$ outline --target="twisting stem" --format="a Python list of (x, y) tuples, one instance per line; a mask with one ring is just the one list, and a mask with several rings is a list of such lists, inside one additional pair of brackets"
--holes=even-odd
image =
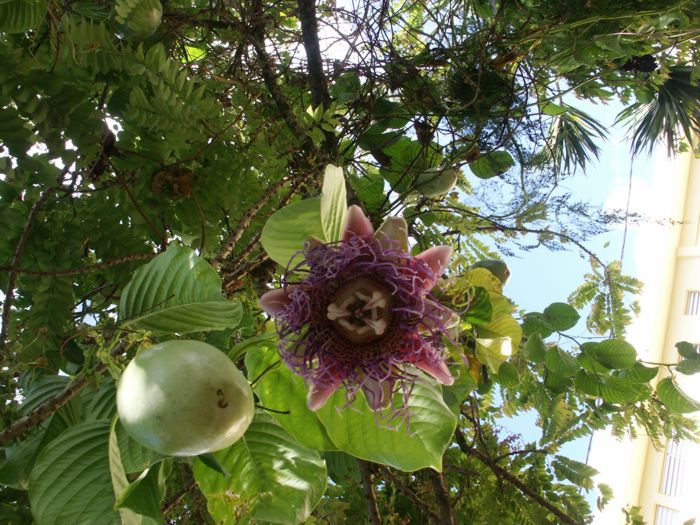
[[(72, 399), (76, 397), (84, 388), (90, 384), (92, 377), (103, 372), (107, 367), (106, 363), (102, 362), (93, 367), (89, 372), (71, 381), (63, 391), (48, 400), (15, 422), (0, 433), (0, 447), (11, 441), (22, 436), (28, 431), (42, 422), (61, 408)], [(110, 353), (111, 356), (115, 356), (120, 355), (128, 349), (130, 343), (121, 340)]]
[(458, 446), (463, 453), (477, 459), (492, 470), (497, 477), (506, 481), (517, 488), (526, 496), (550, 512), (557, 517), (560, 523), (568, 525), (583, 525), (571, 517), (542, 497), (515, 476), (505, 469), (495, 464), (488, 456), (477, 450), (468, 446), (461, 431), (458, 427), (455, 431), (455, 435)]
[(373, 485), (369, 468), (369, 463), (366, 461), (358, 460), (360, 467), (363, 485), (368, 507), (368, 512), (372, 525), (381, 525), (382, 521), (380, 517)]
[(8, 272), (8, 279), (2, 313), (2, 326), (0, 332), (0, 363), (6, 356), (4, 350), (6, 349), (9, 319), (14, 296), (14, 291), (17, 275), (17, 267), (21, 258), (28, 239), (31, 228), (38, 212), (44, 204), (57, 189), (55, 186), (46, 190), (34, 204), (29, 213), (19, 240), (16, 247)]

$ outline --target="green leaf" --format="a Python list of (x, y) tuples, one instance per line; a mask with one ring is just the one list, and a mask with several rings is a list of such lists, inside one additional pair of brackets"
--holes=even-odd
[(556, 455), (552, 463), (555, 472), (559, 478), (563, 478), (568, 480), (578, 487), (582, 487), (587, 490), (593, 489), (593, 477), (598, 474), (597, 470), (586, 464), (560, 455)]
[(487, 324), (492, 320), (493, 309), (489, 296), (489, 292), (484, 288), (478, 286), (474, 288), (474, 292), (470, 300), (469, 307), (464, 317), (464, 320), (470, 323), (477, 324)]
[(48, 2), (41, 0), (6, 0), (0, 3), (0, 32), (7, 33), (21, 33), (36, 28), (42, 24), (46, 16), (48, 8)]
[(677, 413), (681, 413), (694, 412), (700, 410), (700, 403), (686, 395), (675, 383), (672, 378), (668, 377), (663, 379), (658, 383), (656, 391), (660, 401), (667, 405), (670, 410)]
[(197, 456), (197, 460), (209, 468), (225, 477), (231, 476), (230, 474), (226, 469), (217, 459), (213, 453), (205, 453)]
[(518, 371), (516, 367), (512, 363), (505, 361), (500, 367), (498, 373), (496, 377), (498, 381), (502, 385), (507, 388), (512, 388), (518, 385), (520, 379)]
[[(318, 413), (318, 417), (325, 426), (329, 436), (338, 448), (356, 457), (390, 466), (405, 471), (413, 471), (428, 467), (440, 471), (442, 467), (442, 457), (451, 440), (457, 421), (456, 417), (445, 404), (438, 385), (420, 381), (415, 384), (408, 401), (408, 408), (410, 415), (408, 429), (405, 417), (397, 421), (384, 421), (369, 408), (364, 397), (360, 394), (351, 405), (347, 406), (346, 393), (343, 389), (336, 392)], [(395, 401), (401, 407), (401, 393), (397, 393)]]
[(328, 165), (325, 170), (320, 206), (321, 221), (324, 233), (324, 239), (329, 242), (337, 241), (341, 238), (345, 223), (347, 211), (347, 204), (345, 182), (342, 168), (330, 165)]
[(544, 310), (543, 314), (545, 321), (551, 325), (555, 329), (559, 331), (564, 331), (574, 327), (580, 318), (579, 314), (573, 307), (566, 303), (557, 302), (551, 304)]
[(619, 377), (635, 383), (648, 383), (658, 375), (659, 367), (647, 367), (637, 361), (631, 368), (628, 368), (621, 371)]
[(682, 341), (675, 344), (676, 349), (681, 356), (685, 358), (689, 358), (700, 357), (696, 348), (693, 344), (686, 341)]
[(623, 379), (612, 377), (606, 380), (604, 384), (600, 386), (601, 397), (608, 403), (622, 404), (635, 402), (649, 393), (649, 389), (647, 385), (636, 383)]
[(326, 241), (321, 218), (321, 198), (315, 197), (295, 202), (275, 212), (268, 220), (262, 230), (261, 241), (263, 247), (271, 259), (284, 267), (288, 265), (293, 257), (304, 247), (304, 243), (311, 235)]
[(461, 407), (469, 392), (475, 390), (478, 386), (475, 380), (467, 370), (463, 370), (457, 377), (452, 385), (442, 387), (443, 395), (443, 399), (449, 408), (458, 416), (460, 415)]
[[(128, 488), (129, 483), (123, 465), (120, 450), (119, 439), (117, 433), (118, 418), (115, 416), (112, 420), (109, 430), (108, 451), (109, 474), (111, 479), (111, 483), (114, 494), (120, 494)], [(121, 518), (119, 522), (122, 525), (150, 525), (160, 523), (161, 520), (155, 521), (149, 517), (138, 514), (127, 508), (122, 508), (117, 510)]]
[(475, 353), (480, 362), (488, 366), (491, 372), (497, 374), (502, 364), (512, 355), (511, 342), (510, 337), (498, 337), (493, 339), (479, 338), (476, 339), (476, 348)]
[(488, 179), (506, 173), (511, 167), (515, 165), (515, 162), (510, 154), (504, 151), (494, 151), (484, 155), (476, 160), (470, 163), (469, 167), (475, 176), (482, 179)]
[(700, 372), (700, 357), (694, 357), (692, 358), (684, 359), (677, 365), (676, 370), (680, 373), (687, 375), (692, 375)]
[(110, 429), (109, 419), (82, 423), (66, 430), (44, 448), (38, 457), (30, 476), (28, 491), (33, 515), (39, 524), (73, 525), (78, 523), (121, 524), (119, 514), (113, 510), (114, 498), (110, 481), (110, 467), (108, 455), (108, 445)]
[(575, 358), (557, 346), (555, 346), (548, 349), (545, 353), (545, 358), (544, 360), (546, 368), (555, 374), (564, 377), (571, 376), (579, 370), (579, 365)]
[(279, 413), (273, 412), (272, 415), (284, 429), (297, 439), (301, 444), (317, 450), (333, 450), (338, 449), (328, 436), (325, 428), (318, 418), (316, 414), (308, 409), (306, 400), (308, 388), (301, 377), (293, 374), (281, 359), (277, 350), (277, 338), (260, 341), (256, 348), (249, 349), (246, 354), (245, 363), (250, 377), (256, 380), (254, 388), (264, 407), (277, 411), (289, 413)]
[(161, 502), (165, 494), (165, 483), (172, 467), (172, 460), (168, 458), (149, 468), (143, 471), (139, 477), (118, 494), (116, 501), (115, 508), (119, 509), (124, 508), (129, 509), (136, 513), (147, 516), (156, 521), (162, 520), (161, 511)]
[(541, 112), (546, 115), (553, 116), (557, 116), (567, 112), (566, 108), (558, 105), (551, 102), (546, 102), (541, 105)]
[(591, 346), (596, 360), (605, 366), (612, 369), (618, 369), (631, 368), (637, 362), (637, 353), (633, 346), (627, 342), (621, 339), (609, 339)]
[(546, 320), (543, 313), (537, 312), (528, 312), (523, 317), (522, 330), (525, 335), (529, 336), (533, 334), (538, 334), (543, 338), (547, 338), (553, 333), (554, 329)]
[(171, 245), (166, 251), (138, 269), (122, 293), (119, 308), (120, 318), (125, 325), (162, 332), (190, 333), (188, 332), (220, 330), (237, 327), (243, 314), (240, 303), (225, 300), (221, 292), (221, 281), (216, 271), (203, 258), (199, 257), (190, 249)]
[(546, 347), (541, 335), (537, 332), (533, 332), (528, 338), (523, 350), (523, 355), (530, 361), (537, 363), (543, 362), (545, 357)]
[(349, 483), (361, 483), (361, 473), (357, 459), (344, 452), (338, 451), (327, 451), (322, 453), (322, 457), (325, 459), (329, 476), (333, 482), (337, 484)]
[(257, 411), (255, 418), (243, 437), (230, 448), (215, 453), (216, 458), (231, 474), (228, 479), (197, 461), (194, 466), (194, 474), (200, 488), (207, 498), (209, 511), (219, 525), (237, 524), (252, 518), (258, 521), (294, 525), (307, 519), (325, 491), (327, 474), (324, 462), (316, 452), (299, 444), (269, 416)]
[(579, 370), (575, 375), (574, 382), (575, 387), (586, 395), (594, 397), (600, 397), (601, 393), (601, 386), (602, 382), (599, 376), (593, 374), (589, 374), (583, 370)]
[(139, 473), (162, 460), (164, 456), (157, 452), (143, 446), (128, 435), (118, 420), (114, 432), (117, 437), (117, 442), (119, 449), (120, 463), (126, 474)]

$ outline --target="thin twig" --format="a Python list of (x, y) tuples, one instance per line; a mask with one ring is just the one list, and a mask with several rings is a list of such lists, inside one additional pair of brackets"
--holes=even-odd
[(369, 463), (366, 461), (358, 460), (360, 467), (363, 485), (367, 501), (369, 518), (372, 525), (381, 525), (382, 523), (377, 504), (376, 498), (369, 468)]
[(196, 484), (196, 480), (193, 480), (182, 489), (175, 494), (169, 501), (165, 503), (161, 509), (161, 516), (165, 517), (170, 513), (177, 504), (181, 501), (184, 496), (194, 488)]
[(507, 470), (495, 464), (488, 456), (477, 450), (468, 446), (461, 431), (458, 427), (455, 431), (456, 441), (461, 451), (468, 456), (476, 458), (492, 470), (497, 477), (506, 481), (518, 489), (526, 496), (550, 512), (558, 518), (559, 522), (568, 525), (582, 525), (582, 523), (577, 521), (549, 502)]
[[(76, 378), (68, 384), (64, 390), (55, 396), (49, 399), (39, 406), (12, 424), (0, 433), (0, 446), (20, 437), (63, 407), (67, 403), (78, 395), (83, 389), (91, 383), (92, 378), (106, 370), (108, 364), (101, 362), (93, 367), (90, 371)], [(126, 351), (131, 344), (122, 339), (109, 354), (115, 356), (120, 355)]]

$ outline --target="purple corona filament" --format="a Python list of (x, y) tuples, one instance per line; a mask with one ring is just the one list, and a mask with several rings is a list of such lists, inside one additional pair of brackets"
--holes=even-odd
[[(370, 407), (377, 411), (391, 404), (394, 392), (401, 390), (404, 395), (404, 404), (418, 376), (415, 368), (422, 369), (444, 385), (454, 382), (443, 359), (444, 349), (442, 342), (457, 315), (431, 298), (430, 292), (446, 267), (452, 250), (446, 246), (434, 247), (416, 256), (409, 255), (406, 222), (399, 218), (388, 219), (376, 233), (359, 207), (353, 205), (349, 210), (344, 233), (340, 242), (328, 244), (315, 240), (308, 241), (300, 261), (285, 274), (282, 288), (266, 293), (260, 300), (261, 307), (276, 319), (281, 356), (292, 371), (304, 378), (310, 386), (308, 405), (313, 410), (318, 410), (339, 387), (346, 387), (348, 400), (354, 399), (359, 388), (363, 391)], [(305, 277), (293, 281), (295, 275), (304, 275), (301, 270), (306, 272)]]

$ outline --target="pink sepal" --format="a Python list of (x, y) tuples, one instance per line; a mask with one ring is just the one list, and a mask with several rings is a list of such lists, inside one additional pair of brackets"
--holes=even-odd
[(285, 288), (277, 289), (267, 292), (260, 297), (259, 302), (259, 306), (269, 315), (275, 317), (291, 302), (289, 295), (295, 287), (293, 284)]
[(365, 237), (373, 235), (374, 230), (369, 220), (360, 207), (356, 205), (353, 205), (348, 208), (345, 228), (342, 237), (342, 241), (347, 241), (356, 236)]
[(449, 370), (446, 364), (443, 360), (439, 360), (434, 364), (430, 364), (424, 360), (416, 363), (417, 367), (431, 375), (439, 382), (445, 385), (451, 385), (454, 383), (454, 379)]

